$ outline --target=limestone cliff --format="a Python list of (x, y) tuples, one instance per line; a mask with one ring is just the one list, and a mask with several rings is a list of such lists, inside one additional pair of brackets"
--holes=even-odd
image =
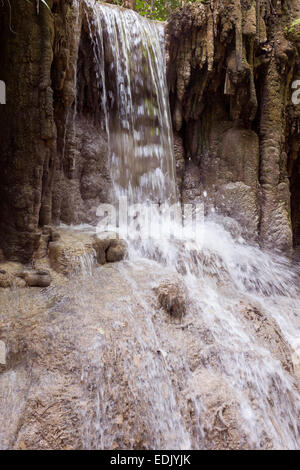
[[(243, 224), (245, 235), (260, 240), (265, 247), (291, 252), (293, 224), (295, 246), (299, 241), (299, 107), (292, 105), (292, 82), (300, 77), (299, 33), (289, 34), (290, 26), (299, 15), (299, 2), (281, 1), (274, 2), (246, 0), (212, 0), (208, 2), (191, 4), (173, 13), (168, 22), (169, 50), (168, 78), (174, 127), (185, 148), (186, 169), (183, 181), (183, 201), (200, 198), (204, 190), (208, 195), (208, 205), (214, 205), (217, 211), (235, 218)], [(199, 182), (193, 185), (191, 175)]]
[(96, 79), (97, 67), (93, 60), (93, 45), (91, 41), (95, 26), (89, 23), (88, 7), (82, 1), (62, 0), (49, 1), (50, 10), (41, 4), (37, 13), (36, 3), (17, 0), (10, 7), (7, 1), (0, 8), (0, 36), (2, 48), (0, 56), (1, 78), (7, 85), (7, 104), (0, 107), (1, 128), (0, 133), (1, 148), (0, 171), (0, 247), (5, 257), (26, 262), (30, 260), (43, 235), (47, 236), (47, 225), (61, 221), (67, 223), (94, 222), (95, 210), (99, 203), (109, 198), (109, 174), (107, 168), (108, 149), (103, 124), (100, 93)]

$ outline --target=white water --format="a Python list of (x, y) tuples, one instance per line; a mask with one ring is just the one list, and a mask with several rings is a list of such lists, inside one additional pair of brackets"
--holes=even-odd
[[(144, 417), (150, 432), (155, 428), (158, 436), (150, 442), (153, 448), (205, 448), (204, 407), (201, 396), (195, 392), (192, 398), (194, 412), (197, 417), (196, 437), (189, 434), (182, 417), (169, 376), (168, 351), (165, 352), (163, 364), (158, 365), (149, 351), (154, 348), (160, 351), (162, 338), (158, 339), (152, 320), (155, 310), (138, 290), (137, 277), (139, 262), (143, 273), (161, 272), (165, 269), (179, 273), (191, 299), (187, 319), (199, 333), (198, 341), (201, 346), (198, 360), (200, 368), (222, 377), (238, 403), (242, 429), (251, 448), (270, 448), (296, 449), (300, 447), (299, 421), (300, 401), (292, 364), (289, 371), (275, 352), (282, 335), (291, 348), (294, 366), (299, 365), (300, 344), (299, 267), (278, 255), (263, 252), (256, 246), (251, 246), (241, 239), (236, 240), (223, 226), (212, 219), (203, 221), (203, 233), (196, 238), (191, 235), (189, 225), (182, 237), (176, 237), (181, 228), (181, 219), (173, 221), (166, 217), (162, 207), (149, 211), (149, 204), (143, 214), (131, 214), (128, 233), (130, 263), (117, 267), (135, 293), (146, 320), (146, 334), (136, 319), (135, 336), (126, 343), (129, 352), (138, 343), (143, 356), (144, 370), (138, 374), (134, 362), (128, 359), (127, 368), (131, 392), (149, 403)], [(99, 81), (103, 90), (102, 104), (104, 108), (111, 155), (112, 173), (117, 198), (126, 195), (129, 201), (146, 205), (152, 202), (166, 202), (166, 211), (170, 202), (176, 200), (174, 162), (163, 47), (163, 31), (160, 26), (140, 17), (135, 13), (97, 4), (94, 8), (94, 22), (98, 35), (92, 33), (96, 59), (99, 65)], [(113, 441), (114, 431), (105, 416), (112, 405), (110, 395), (118, 390), (118, 383), (113, 381), (113, 369), (99, 373), (96, 419), (85, 429), (86, 447), (109, 448)], [(195, 375), (178, 349), (178, 365), (184, 372), (187, 382)], [(201, 337), (202, 330), (212, 339), (206, 343)], [(151, 214), (150, 232), (145, 233), (146, 223)], [(127, 305), (126, 310), (134, 324), (134, 314)], [(167, 399), (162, 390), (162, 383), (167, 384)], [(168, 340), (170, 345), (179, 349), (180, 345)], [(145, 258), (152, 260), (145, 264)], [(98, 354), (95, 349), (95, 362)]]
[(94, 8), (94, 24), (96, 33), (92, 33), (93, 29), (90, 25), (90, 32), (99, 66), (99, 78), (103, 92), (102, 104), (104, 108), (111, 160), (111, 171), (117, 198), (125, 194), (131, 202), (140, 202), (145, 197), (152, 201), (176, 200), (175, 172), (172, 133), (165, 71), (164, 36), (163, 25), (149, 21), (131, 10), (123, 10), (102, 4), (96, 4)]

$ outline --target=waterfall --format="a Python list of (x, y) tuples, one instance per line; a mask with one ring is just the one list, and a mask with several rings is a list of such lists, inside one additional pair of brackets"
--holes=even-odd
[(122, 195), (126, 196), (131, 203), (154, 201), (159, 202), (176, 200), (175, 171), (172, 132), (165, 69), (164, 27), (161, 23), (147, 20), (131, 10), (116, 8), (102, 4), (96, 4), (95, 21), (98, 32), (98, 58), (100, 52), (100, 72), (104, 95), (103, 99), (106, 115), (106, 124), (110, 150), (111, 172), (117, 199)]
[[(300, 446), (299, 424), (300, 400), (294, 380), (280, 360), (268, 332), (281, 326), (278, 335), (288, 342), (294, 354), (299, 351), (299, 309), (297, 305), (299, 271), (291, 267), (285, 259), (263, 252), (257, 247), (248, 245), (245, 240), (233, 236), (212, 216), (205, 219), (200, 236), (196, 236), (189, 221), (182, 232), (182, 219), (169, 212), (171, 203), (176, 202), (176, 183), (171, 124), (165, 73), (164, 38), (162, 26), (139, 16), (135, 12), (103, 5), (96, 5), (96, 18), (101, 54), (101, 76), (105, 83), (103, 102), (107, 109), (106, 122), (110, 148), (112, 177), (117, 197), (126, 196), (131, 203), (160, 202), (150, 214), (148, 207), (131, 219), (128, 232), (130, 268), (120, 267), (120, 271), (135, 291), (138, 287), (135, 266), (147, 257), (150, 263), (146, 269), (177, 271), (191, 299), (189, 321), (195, 328), (191, 348), (196, 340), (200, 349), (198, 361), (207, 372), (220, 377), (232, 393), (231, 399), (224, 400), (217, 415), (224, 431), (227, 425), (221, 411), (237, 402), (243, 432), (251, 448), (296, 448)], [(169, 402), (164, 401), (161, 392), (161, 381), (166, 382), (168, 357), (165, 370), (157, 369), (152, 371), (155, 376), (155, 392), (147, 381), (152, 381), (151, 374), (143, 376), (143, 386), (154, 399), (149, 401), (149, 411), (160, 433), (161, 429), (165, 439), (154, 441), (153, 445), (165, 448), (206, 447), (204, 435), (205, 406), (196, 390), (191, 390), (192, 413), (196, 416), (197, 435), (189, 438), (175, 405), (172, 388), (168, 379)], [(188, 381), (198, 380), (183, 356), (178, 363)], [(154, 315), (152, 306), (139, 294), (138, 299), (147, 315)], [(152, 321), (148, 320), (149, 332), (154, 343), (158, 342)], [(177, 349), (181, 344), (168, 339), (169, 348)], [(141, 331), (137, 331), (138, 341), (146, 348)], [(144, 350), (146, 371), (151, 359)], [(212, 339), (205, 341), (202, 336), (203, 330)], [(171, 433), (171, 428), (176, 428), (176, 440)], [(151, 231), (144, 234), (145, 225)], [(158, 409), (163, 414), (160, 423)], [(138, 237), (133, 236), (138, 226)], [(137, 379), (137, 390), (142, 385)], [(134, 375), (132, 363), (129, 368)]]
[[(213, 213), (204, 218), (202, 207), (184, 207), (182, 214), (177, 195), (172, 130), (166, 81), (163, 25), (143, 18), (133, 11), (86, 0), (86, 19), (97, 75), (96, 86), (101, 96), (101, 124), (107, 135), (115, 200), (126, 197), (130, 204), (140, 203), (138, 211), (131, 214), (127, 231), (128, 260), (96, 266), (96, 251), (90, 249), (85, 256), (64, 256), (63, 262), (79, 266), (74, 276), (69, 278), (53, 271), (53, 285), (45, 289), (5, 289), (0, 299), (0, 326), (11, 342), (7, 367), (0, 376), (0, 391), (3, 412), (0, 416), (0, 448), (149, 449), (300, 449), (299, 355), (300, 351), (299, 266), (277, 254), (265, 252), (226, 227), (225, 220)], [(182, 288), (185, 294), (186, 310), (184, 318), (175, 318), (158, 303), (157, 289), (165, 282)], [(90, 237), (89, 241), (84, 237), (81, 247), (94, 247), (95, 227), (77, 226), (77, 230), (86, 231)]]

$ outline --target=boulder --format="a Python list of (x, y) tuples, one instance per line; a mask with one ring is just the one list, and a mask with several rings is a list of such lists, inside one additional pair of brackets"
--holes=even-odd
[(106, 261), (109, 262), (115, 262), (120, 261), (124, 259), (127, 253), (127, 247), (126, 243), (122, 240), (118, 240), (118, 244), (112, 244), (108, 249), (106, 253)]
[(183, 284), (176, 280), (167, 280), (161, 282), (158, 287), (154, 289), (157, 295), (159, 306), (165, 310), (170, 316), (178, 318), (182, 318), (186, 314), (187, 302), (187, 293), (186, 289)]
[(1, 269), (0, 272), (0, 287), (5, 288), (10, 287), (12, 283), (12, 278), (10, 274), (5, 271), (6, 270)]
[(19, 274), (21, 267), (20, 263), (7, 262), (6, 263), (2, 263), (0, 267), (0, 288), (4, 288), (17, 287), (21, 288), (26, 286), (26, 283), (24, 279), (20, 278)]
[(125, 241), (119, 238), (115, 232), (101, 232), (94, 237), (94, 242), (93, 246), (97, 254), (97, 259), (99, 264), (104, 264), (107, 262), (115, 262), (123, 260), (127, 254), (127, 245)]
[(91, 235), (87, 233), (82, 233), (64, 229), (59, 232), (57, 230), (55, 237), (55, 241), (50, 241), (48, 249), (48, 254), (51, 268), (64, 275), (68, 275), (73, 274), (82, 270), (82, 260), (89, 258), (92, 260), (95, 258), (95, 250), (93, 246), (93, 240)]
[(114, 262), (123, 260), (127, 254), (127, 245), (125, 241), (118, 238), (116, 233), (112, 232), (102, 232), (96, 235), (85, 232), (78, 232), (67, 229), (63, 229), (55, 232), (55, 241), (50, 241), (48, 249), (48, 254), (51, 268), (60, 273), (66, 275), (76, 273), (81, 271), (88, 259), (88, 265), (92, 265), (97, 260), (98, 264), (102, 265), (108, 262)]

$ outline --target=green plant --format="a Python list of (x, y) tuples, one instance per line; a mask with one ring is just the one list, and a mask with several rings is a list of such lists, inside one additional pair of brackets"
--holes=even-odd
[[(189, 3), (194, 3), (198, 2), (205, 3), (206, 0), (136, 0), (136, 10), (140, 15), (145, 16), (151, 19), (161, 21), (165, 21), (169, 15), (172, 11)], [(114, 3), (120, 6), (124, 6), (124, 0), (113, 0), (113, 4)]]
[(285, 29), (288, 34), (293, 34), (300, 35), (300, 18), (294, 21), (287, 27)]

